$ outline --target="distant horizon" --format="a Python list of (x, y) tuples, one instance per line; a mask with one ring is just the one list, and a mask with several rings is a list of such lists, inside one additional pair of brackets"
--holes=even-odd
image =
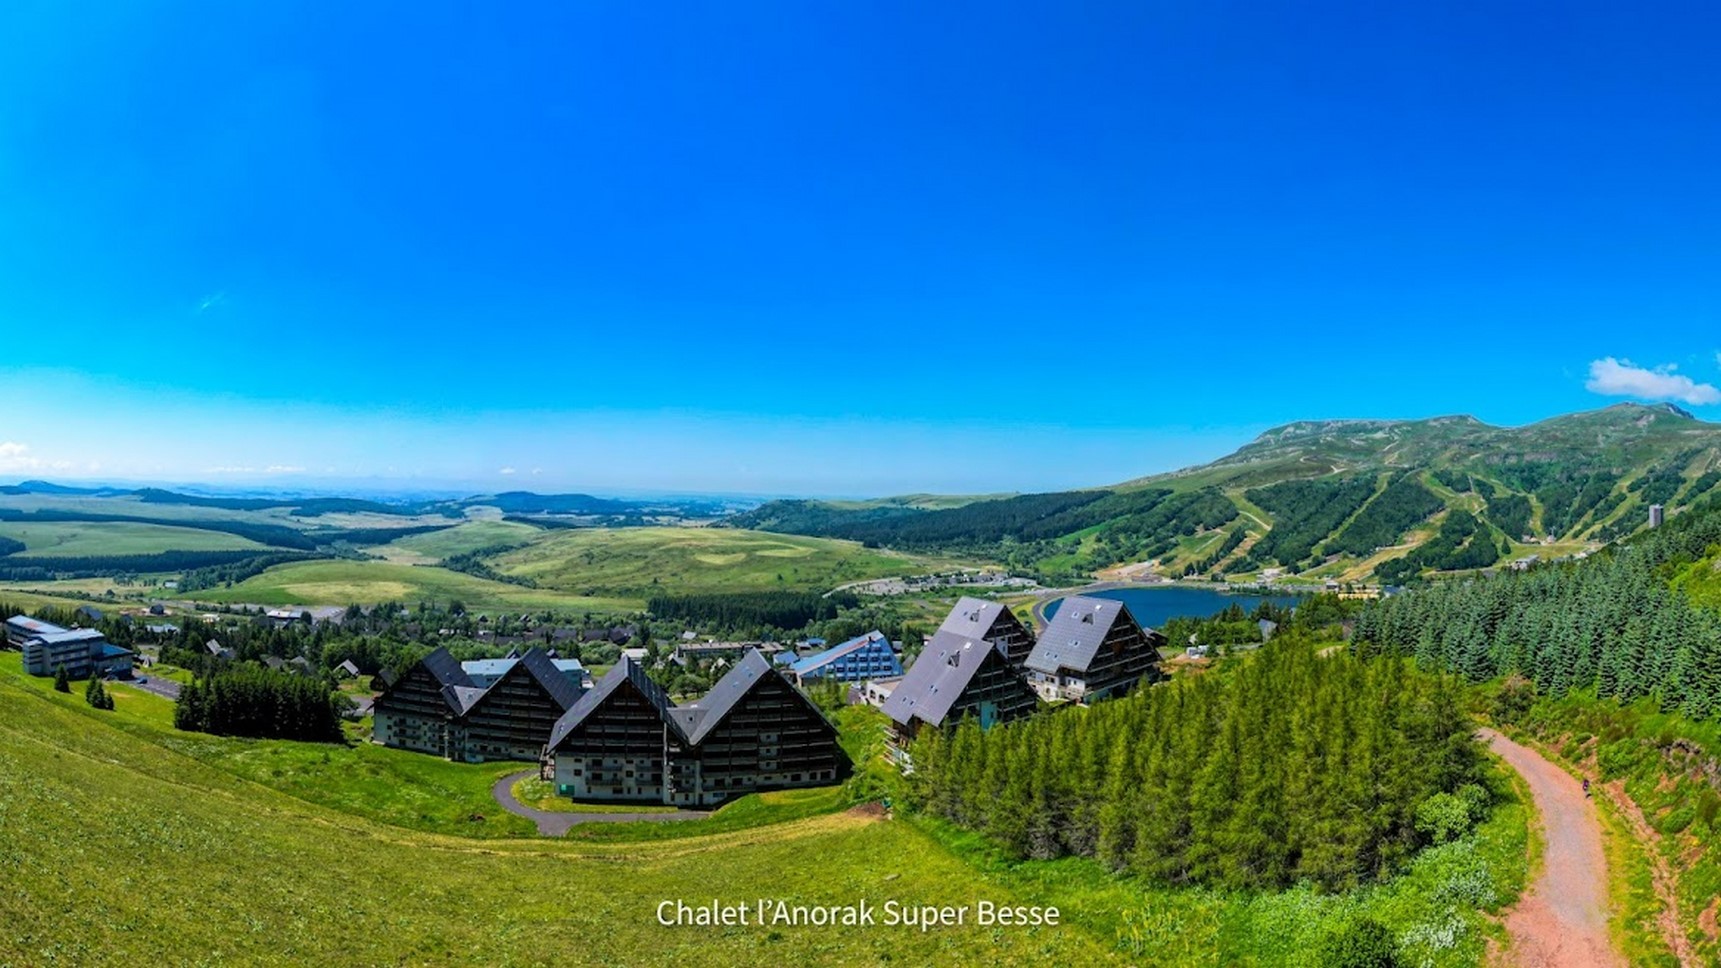
[[(640, 500), (709, 498), (714, 500), (763, 501), (785, 499), (874, 500), (922, 494), (941, 496), (974, 496), (1034, 493), (1030, 489), (994, 488), (954, 491), (912, 487), (891, 492), (853, 493), (797, 491), (743, 491), (714, 488), (667, 488), (643, 486), (536, 485), (530, 480), (508, 480), (500, 484), (471, 481), (379, 477), (332, 478), (313, 475), (280, 474), (241, 478), (78, 476), (75, 469), (0, 478), (0, 486), (18, 486), (32, 481), (69, 487), (129, 490), (156, 488), (217, 496), (313, 497), (342, 496), (403, 499), (452, 500), (511, 492), (525, 492), (543, 495), (579, 493), (604, 498)], [(1226, 457), (1273, 430), (1300, 423), (1385, 422), (1389, 423), (1468, 418), (1498, 429), (1520, 429), (1553, 419), (1628, 406), (1670, 408), (1698, 423), (1716, 425), (1670, 402), (1622, 401), (1581, 410), (1554, 413), (1516, 424), (1493, 423), (1468, 412), (1451, 412), (1412, 417), (1304, 417), (1267, 427), (1207, 460), (1138, 473), (1130, 476), (1061, 488), (1067, 490), (1102, 488), (1201, 466)]]

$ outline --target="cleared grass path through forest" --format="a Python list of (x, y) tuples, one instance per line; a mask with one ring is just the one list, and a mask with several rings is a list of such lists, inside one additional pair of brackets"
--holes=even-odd
[(1597, 968), (1625, 965), (1625, 959), (1613, 949), (1608, 938), (1607, 868), (1600, 825), (1593, 803), (1585, 796), (1579, 781), (1531, 749), (1510, 740), (1492, 729), (1482, 729), (1479, 736), (1528, 783), (1545, 840), (1542, 868), (1529, 890), (1505, 918), (1511, 941), (1509, 963), (1527, 968)]

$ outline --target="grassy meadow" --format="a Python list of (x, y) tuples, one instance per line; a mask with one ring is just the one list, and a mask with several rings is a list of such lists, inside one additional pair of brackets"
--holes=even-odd
[(503, 545), (525, 544), (545, 536), (545, 530), (531, 525), (497, 520), (473, 520), (443, 530), (405, 537), (385, 545), (369, 548), (370, 552), (382, 555), (391, 561), (409, 564), (436, 563), (448, 557)]
[(644, 597), (660, 592), (690, 593), (732, 591), (827, 589), (847, 582), (926, 571), (950, 562), (863, 548), (855, 542), (722, 528), (649, 527), (618, 529), (585, 529), (554, 532), (532, 544), (490, 560), (501, 572), (534, 580), (542, 587), (561, 589), (583, 595), (626, 595)]
[(202, 529), (122, 522), (0, 522), (0, 535), (23, 542), (27, 549), (19, 554), (31, 556), (93, 556), (149, 554), (177, 550), (190, 551), (246, 550), (263, 549), (264, 545), (236, 535)]
[(0, 892), (0, 964), (498, 964), (641, 964), (733, 965), (767, 959), (789, 964), (1118, 962), (1110, 941), (1077, 925), (1003, 931), (952, 929), (705, 928), (660, 926), (653, 914), (661, 899), (778, 898), (805, 905), (897, 898), (913, 904), (1018, 903), (1017, 895), (998, 879), (972, 870), (919, 829), (855, 814), (829, 813), (776, 825), (651, 843), (468, 839), (404, 829), (291, 796), (160, 743), (82, 705), (81, 698), (40, 692), (0, 675), (0, 698), (10, 710), (0, 721), (0, 814), (8, 829), (0, 850), (7, 891)]
[(402, 564), (385, 561), (317, 560), (276, 566), (231, 587), (201, 590), (194, 595), (199, 601), (280, 605), (435, 601), (442, 604), (457, 599), (469, 607), (487, 609), (550, 609), (600, 611), (630, 611), (642, 605), (640, 600), (621, 597), (580, 595), (549, 588), (529, 588), (435, 567)]

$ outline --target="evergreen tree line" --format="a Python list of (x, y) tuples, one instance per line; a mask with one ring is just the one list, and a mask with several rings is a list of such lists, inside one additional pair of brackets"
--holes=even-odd
[[(1642, 489), (1652, 480), (1660, 480), (1656, 491), (1671, 485), (1675, 491), (1683, 484), (1683, 470), (1693, 459), (1695, 452), (1688, 452), (1650, 470), (1635, 481), (1631, 487), (1614, 492), (1622, 476), (1619, 470), (1557, 461), (1518, 461), (1491, 465), (1487, 470), (1507, 487), (1519, 492), (1526, 498), (1532, 494), (1542, 507), (1542, 527), (1545, 532), (1559, 536), (1578, 533), (1584, 521), (1598, 522), (1606, 518), (1636, 491)], [(1526, 532), (1515, 530), (1518, 511), (1522, 511), (1522, 521), (1528, 522), (1529, 507), (1511, 502), (1501, 505), (1502, 498), (1490, 497), (1488, 517), (1510, 537)], [(1687, 488), (1687, 496), (1694, 498), (1709, 488)]]
[(1689, 513), (1587, 560), (1465, 582), (1444, 582), (1372, 603), (1357, 618), (1354, 648), (1361, 654), (1412, 656), (1425, 667), (1452, 670), (1476, 681), (1516, 672), (1532, 680), (1540, 691), (1559, 695), (1570, 689), (1594, 687), (1599, 694), (1627, 701), (1654, 696), (1663, 707), (1696, 718), (1721, 718), (1721, 617), (1689, 603), (1668, 581), (1679, 568), (1706, 555), (1721, 539), (1721, 511), (1710, 501), (1710, 510)]
[(1485, 513), (1489, 521), (1493, 524), (1507, 537), (1520, 537), (1531, 534), (1531, 523), (1533, 509), (1529, 498), (1521, 494), (1511, 494), (1489, 498)]
[(442, 567), (481, 578), (531, 588), (538, 587), (534, 579), (508, 574), (497, 570), (483, 559), (500, 555), (523, 546), (519, 544), (505, 544), (484, 547), (445, 558), (441, 563)]
[(183, 688), (175, 708), (175, 725), (177, 729), (235, 736), (333, 742), (342, 740), (338, 711), (326, 682), (251, 666), (237, 666), (215, 672)]
[(1483, 568), (1493, 564), (1502, 557), (1502, 546), (1496, 543), (1495, 533), (1468, 511), (1455, 509), (1448, 513), (1435, 537), (1420, 545), (1402, 557), (1386, 561), (1376, 567), (1375, 572), (1382, 582), (1401, 583), (1414, 579), (1425, 569), (1444, 571)]
[(161, 518), (138, 515), (46, 509), (27, 511), (0, 508), (0, 520), (48, 522), (123, 522), (192, 528), (233, 534), (268, 545), (309, 551), (317, 548), (317, 541), (297, 529), (285, 526), (225, 520), (196, 520)]
[(1393, 481), (1376, 497), (1364, 506), (1336, 537), (1326, 543), (1323, 554), (1347, 553), (1366, 557), (1378, 548), (1393, 545), (1412, 526), (1422, 521), (1444, 507), (1444, 503), (1411, 474), (1404, 474)]
[[(93, 676), (87, 681), (84, 697), (87, 704), (98, 710), (111, 710), (115, 708), (114, 700), (104, 686), (100, 677)], [(56, 689), (60, 685), (57, 680)]]
[(1628, 491), (1639, 495), (1642, 504), (1672, 504), (1674, 496), (1686, 486), (1685, 470), (1701, 451), (1694, 449), (1676, 455), (1665, 462), (1652, 468), (1632, 481), (1627, 487)]
[(919, 807), (990, 836), (1016, 855), (1040, 859), (1079, 854), (1166, 885), (1194, 884), (1233, 889), (1280, 889), (1302, 880), (1333, 891), (1389, 876), (1436, 834), (1418, 817), (1419, 807), (1476, 783), (1481, 758), (1451, 685), (1397, 660), (1364, 662), (1343, 653), (1321, 658), (1306, 640), (1285, 640), (1231, 666), (1088, 707), (1062, 709), (982, 731), (971, 718), (950, 734), (927, 729), (916, 742), (910, 795)]
[(21, 541), (5, 536), (0, 536), (0, 557), (14, 554), (26, 550), (26, 545)]
[(1247, 526), (1239, 525), (1230, 530), (1223, 541), (1215, 550), (1199, 560), (1186, 565), (1183, 573), (1186, 577), (1211, 571), (1245, 541), (1248, 535)]
[[(74, 556), (39, 556), (9, 555), (0, 566), (0, 581), (31, 581), (52, 580), (58, 577), (104, 577), (178, 571), (201, 568), (231, 566), (257, 557), (256, 551), (238, 550), (215, 551), (175, 551), (130, 555)], [(308, 555), (297, 555), (293, 558), (312, 557)]]
[(234, 584), (255, 576), (276, 565), (314, 558), (314, 554), (302, 552), (273, 552), (190, 569), (181, 574), (178, 587), (182, 593)]
[(1377, 481), (1372, 477), (1359, 477), (1336, 481), (1292, 480), (1246, 491), (1248, 500), (1274, 515), (1275, 525), (1252, 549), (1251, 556), (1256, 561), (1273, 560), (1284, 566), (1297, 566), (1313, 556), (1315, 546), (1336, 530), (1375, 493)]
[(859, 607), (859, 598), (850, 592), (836, 592), (826, 596), (815, 592), (764, 591), (686, 595), (661, 595), (650, 597), (646, 609), (654, 618), (729, 629), (766, 627), (788, 630), (800, 629), (811, 623), (835, 619), (841, 610)]
[(1470, 493), (1474, 488), (1474, 483), (1470, 475), (1462, 470), (1446, 468), (1431, 471), (1431, 477), (1437, 482), (1458, 493)]

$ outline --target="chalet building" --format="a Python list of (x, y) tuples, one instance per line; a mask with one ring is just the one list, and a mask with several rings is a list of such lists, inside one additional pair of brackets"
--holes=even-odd
[(283, 628), (302, 623), (309, 624), (313, 617), (311, 612), (304, 608), (278, 608), (266, 610), (265, 615), (265, 621), (277, 628)]
[(1034, 637), (1008, 607), (1003, 604), (965, 596), (959, 600), (940, 626), (940, 631), (948, 632), (965, 639), (990, 642), (1002, 649), (1007, 661), (1019, 667), (1025, 663), (1035, 644)]
[(894, 648), (883, 633), (875, 630), (826, 650), (801, 657), (792, 663), (789, 668), (796, 681), (804, 687), (814, 680), (832, 680), (844, 682), (857, 682), (869, 679), (902, 676), (903, 670)]
[(534, 760), (540, 757), (543, 736), (580, 697), (580, 687), (560, 673), (541, 650), (531, 649), (499, 676), (483, 687), (475, 682), (445, 649), (439, 648), (399, 676), (376, 700), (373, 707), (373, 738), (382, 745), (433, 754), (457, 761)]
[(508, 670), (481, 690), (450, 723), (450, 747), (461, 752), (455, 759), (478, 762), (498, 759), (536, 761), (541, 757), (545, 737), (560, 719), (580, 698), (582, 690), (579, 681), (565, 676), (541, 650), (532, 649), (511, 665)]
[(965, 637), (941, 628), (933, 637), (906, 675), (891, 689), (880, 707), (890, 721), (887, 733), (887, 749), (901, 766), (910, 767), (908, 748), (922, 728), (951, 728), (967, 717), (974, 717), (982, 729), (1032, 714), (1039, 702), (1021, 667), (1009, 661), (1006, 643)]
[(834, 784), (849, 775), (850, 763), (838, 744), (836, 727), (777, 669), (757, 651), (748, 651), (702, 699), (677, 707), (632, 659), (624, 658), (553, 727), (546, 747), (559, 793), (581, 799), (654, 801), (689, 806), (711, 805), (755, 791)]
[(560, 793), (582, 799), (665, 801), (664, 772), (669, 711), (674, 706), (663, 689), (647, 677), (644, 667), (626, 655), (553, 726), (546, 749), (554, 759), (554, 778)]
[(1087, 702), (1128, 693), (1143, 677), (1157, 677), (1160, 647), (1164, 646), (1164, 637), (1156, 631), (1142, 628), (1121, 601), (1074, 595), (1063, 600), (1059, 610), (1041, 634), (1025, 665), (1031, 686), (1046, 700)]
[(103, 633), (95, 629), (68, 629), (53, 623), (20, 615), (6, 620), (6, 642), (22, 650), (24, 671), (35, 676), (53, 676), (63, 667), (69, 677), (79, 679), (111, 675), (130, 678), (135, 658), (132, 651), (108, 642)]

